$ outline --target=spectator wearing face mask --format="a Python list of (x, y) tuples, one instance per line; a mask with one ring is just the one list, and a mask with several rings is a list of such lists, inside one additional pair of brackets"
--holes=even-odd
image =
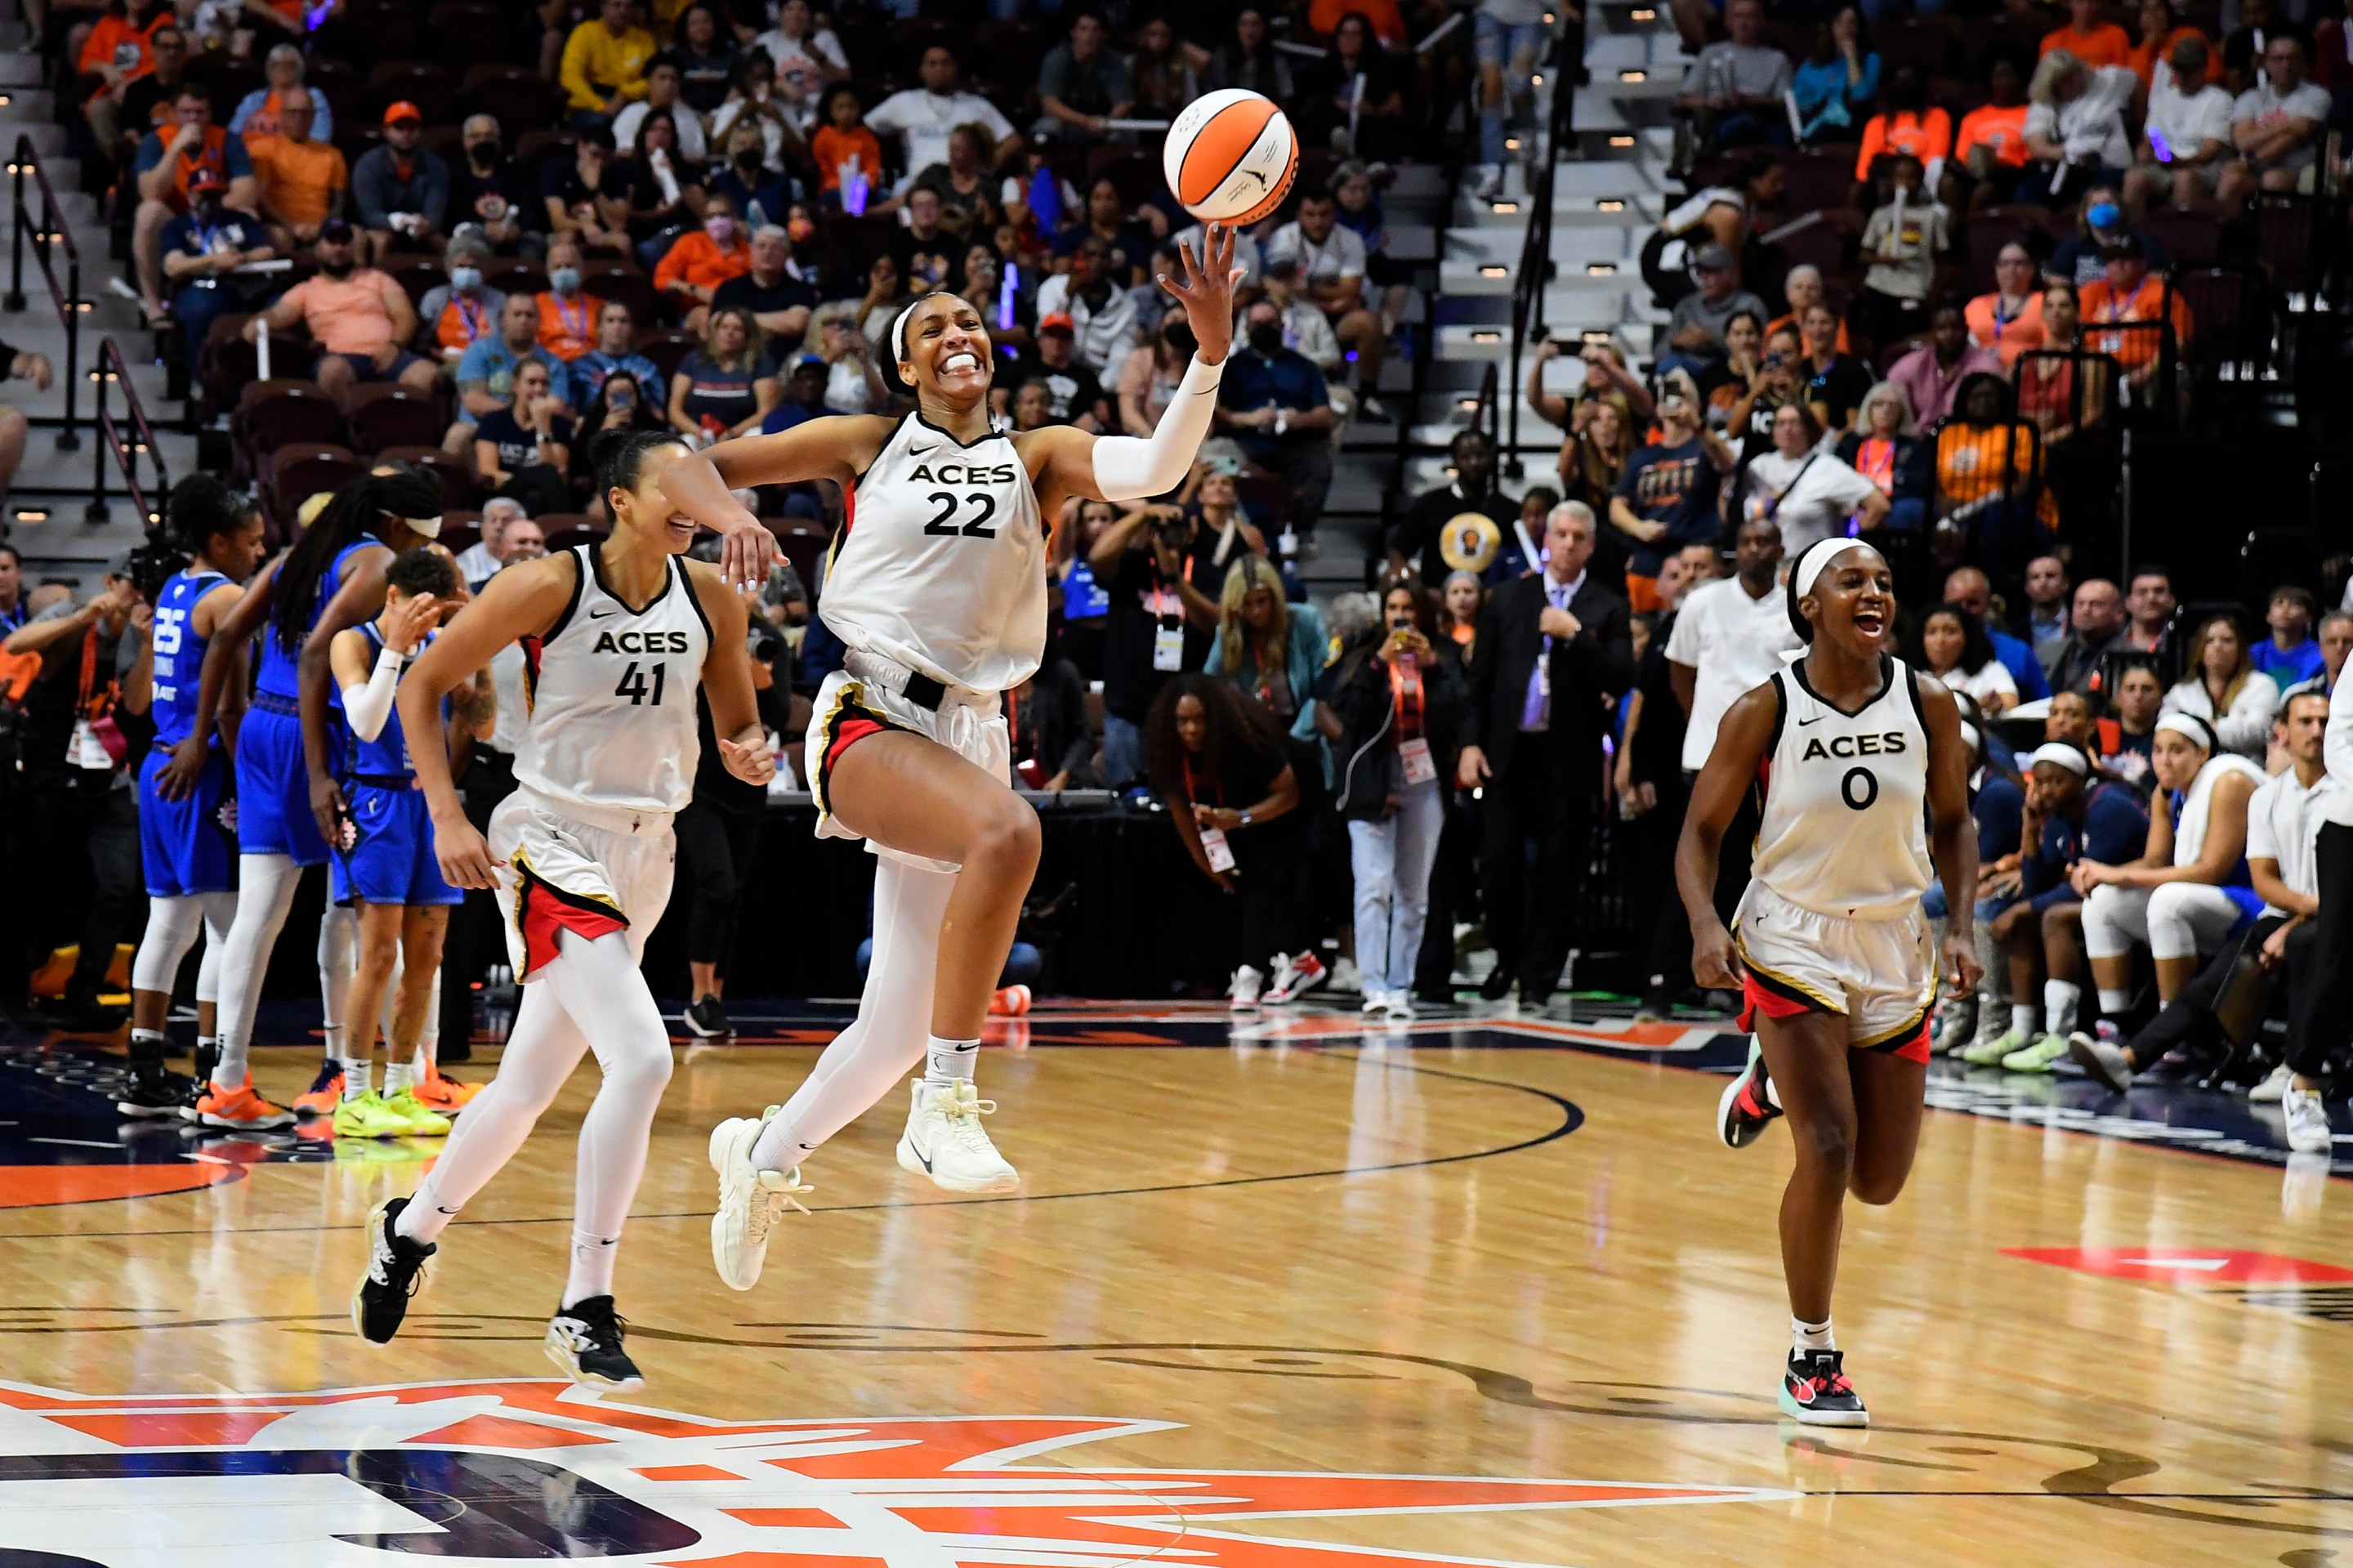
[(652, 279), (657, 289), (670, 294), (681, 312), (681, 325), (690, 334), (702, 337), (717, 289), (728, 281), (747, 274), (753, 266), (749, 249), (729, 203), (715, 197), (707, 205), (702, 225), (681, 235), (657, 267)]
[(429, 289), (419, 302), (418, 315), (437, 356), (453, 365), (476, 340), (495, 335), (507, 296), (484, 283), (484, 267), (493, 255), (489, 244), (470, 233), (462, 233), (451, 240), (444, 254), (448, 281)]
[(341, 402), (360, 383), (393, 382), (421, 396), (431, 396), (438, 383), (438, 366), (402, 346), (416, 334), (417, 318), (404, 288), (382, 271), (354, 265), (360, 237), (343, 219), (332, 219), (323, 227), (314, 250), (320, 271), (290, 289), (267, 310), (248, 321), (243, 335), (251, 342), (264, 330), (284, 332), (301, 321), (322, 352), (314, 376), (322, 390)]
[(1217, 430), (1233, 436), (1252, 465), (1281, 477), (1292, 492), (1286, 519), (1302, 534), (1311, 531), (1321, 514), (1334, 475), (1330, 434), (1335, 421), (1322, 373), (1310, 360), (1283, 345), (1280, 312), (1263, 298), (1245, 312), (1246, 344), (1229, 358), (1215, 416)]
[(524, 216), (533, 209), (531, 187), (517, 164), (504, 154), (498, 120), (488, 114), (469, 115), (461, 129), (463, 157), (452, 167), (448, 212), (457, 223), (477, 225), (492, 250), (512, 250), (525, 236)]
[[(549, 288), (535, 296), (537, 342), (543, 354), (567, 366), (589, 351), (596, 340), (596, 324), (604, 302), (582, 290), (582, 258), (577, 243), (561, 237), (550, 245), (547, 255)], [(567, 388), (558, 387), (561, 396)]]

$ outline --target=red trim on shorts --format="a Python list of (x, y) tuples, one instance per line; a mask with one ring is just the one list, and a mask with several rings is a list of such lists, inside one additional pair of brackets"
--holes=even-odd
[(1886, 1054), (1926, 1065), (1930, 1059), (1930, 1041), (1929, 1014), (1924, 1012), (1916, 1026), (1906, 1033), (1867, 1048), (1875, 1053)]
[(1827, 1010), (1816, 1000), (1764, 975), (1752, 967), (1743, 967), (1743, 1007), (1736, 1022), (1741, 1030), (1753, 1032), (1755, 1015), (1760, 1012), (1767, 1017), (1781, 1020), (1810, 1012), (1827, 1014)]
[(836, 728), (822, 758), (822, 765), (828, 775), (847, 749), (860, 740), (882, 732), (889, 726), (861, 711), (846, 712)]
[(628, 929), (628, 921), (609, 908), (593, 901), (575, 898), (533, 874), (525, 866), (518, 891), (517, 923), (524, 939), (525, 978), (535, 975), (561, 953), (559, 931), (569, 929), (591, 940), (608, 933)]

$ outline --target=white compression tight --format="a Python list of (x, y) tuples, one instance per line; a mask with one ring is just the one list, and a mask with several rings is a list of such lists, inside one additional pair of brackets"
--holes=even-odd
[(226, 892), (152, 898), (146, 928), (132, 964), (133, 990), (169, 994), (174, 988), (180, 967), (201, 928), (207, 941), (199, 969), (197, 997), (200, 1001), (216, 1000), (221, 952), (234, 921), (238, 895)]
[(399, 1217), (400, 1234), (429, 1243), (518, 1151), (586, 1050), (594, 1052), (605, 1080), (583, 1121), (579, 1138), (571, 1267), (561, 1306), (611, 1292), (615, 1249), (646, 1161), (651, 1125), (672, 1065), (667, 1028), (622, 932), (612, 932), (590, 940), (566, 929), (560, 933), (560, 954), (527, 984), (495, 1078), (468, 1107), (438, 1161)]
[[(212, 1081), (224, 1089), (234, 1089), (248, 1078), (251, 1033), (269, 960), (290, 910), (301, 874), (287, 855), (241, 854), (235, 916), (223, 941), (219, 969), (220, 1058)], [(317, 953), (329, 1055), (338, 1053), (356, 940), (355, 916), (353, 911), (330, 906), (322, 922)]]
[(789, 1170), (881, 1099), (926, 1055), (941, 930), (955, 874), (911, 866), (887, 855), (879, 858), (876, 873), (872, 955), (856, 1020), (826, 1048), (810, 1075), (765, 1129), (754, 1150), (753, 1162), (761, 1169)]

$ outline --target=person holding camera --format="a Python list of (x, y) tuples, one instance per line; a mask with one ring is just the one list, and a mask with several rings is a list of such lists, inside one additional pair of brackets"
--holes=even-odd
[(1109, 599), (1103, 639), (1104, 772), (1111, 789), (1126, 789), (1145, 773), (1143, 726), (1155, 697), (1174, 674), (1204, 669), (1222, 610), (1210, 590), (1222, 588), (1226, 565), (1218, 557), (1222, 537), (1204, 538), (1194, 518), (1173, 503), (1136, 504), (1103, 531), (1087, 556), (1096, 582)]

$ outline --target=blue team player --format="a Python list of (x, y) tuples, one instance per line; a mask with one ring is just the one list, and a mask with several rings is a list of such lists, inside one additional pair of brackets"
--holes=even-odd
[[(386, 568), (385, 607), (375, 620), (334, 634), (328, 653), (351, 743), (344, 822), (330, 871), (331, 898), (358, 913), (358, 950), (350, 1001), (349, 1045), (332, 1127), (336, 1137), (438, 1136), (449, 1131), (449, 1121), (417, 1098), (418, 1046), (439, 965), (448, 909), (464, 896), (440, 875), (425, 796), (420, 791), (395, 702), (401, 675), (444, 617), (459, 608), (459, 583), (453, 559), (443, 550), (412, 548)], [(406, 980), (392, 1019), (383, 1092), (374, 1087), (372, 1059), (376, 1023), (396, 967)], [(466, 744), (478, 731), (479, 682), (457, 688), (461, 721), (449, 727)]]
[[(167, 1012), (180, 967), (201, 926), (207, 938), (196, 988), (198, 1018), (197, 1077), (208, 1078), (215, 1053), (218, 964), (237, 906), (237, 845), (234, 797), (226, 757), (207, 753), (191, 789), (173, 799), (158, 789), (158, 778), (194, 727), (207, 644), (243, 596), (242, 586), (264, 555), (263, 518), (246, 497), (208, 473), (185, 478), (170, 494), (165, 532), (170, 544), (193, 556), (156, 594), (151, 629), (153, 747), (139, 771), (142, 860), (151, 910), (133, 965), (129, 1084), (117, 1099), (118, 1111), (132, 1117), (194, 1115), (195, 1084), (164, 1069)], [(226, 705), (214, 728), (233, 737), (239, 705)]]
[[(397, 552), (427, 542), (439, 529), (441, 503), (438, 482), (411, 468), (388, 464), (342, 487), (290, 549), (261, 572), (212, 638), (193, 729), (157, 781), (167, 799), (191, 789), (207, 756), (210, 723), (224, 693), (243, 683), (242, 658), (257, 633), (261, 648), (251, 708), (238, 730), (235, 770), (238, 802), (239, 901), (222, 959), (219, 1055), (197, 1118), (208, 1126), (251, 1129), (289, 1125), (295, 1115), (252, 1091), (248, 1054), (261, 979), (289, 910), (301, 868), (326, 863), (329, 850), (311, 810), (311, 786), (299, 714), (299, 661), (303, 645), (335, 599), (382, 603), (384, 571)], [(332, 939), (349, 922), (322, 921), (320, 963), (331, 1069), (334, 1065), (351, 960)]]

